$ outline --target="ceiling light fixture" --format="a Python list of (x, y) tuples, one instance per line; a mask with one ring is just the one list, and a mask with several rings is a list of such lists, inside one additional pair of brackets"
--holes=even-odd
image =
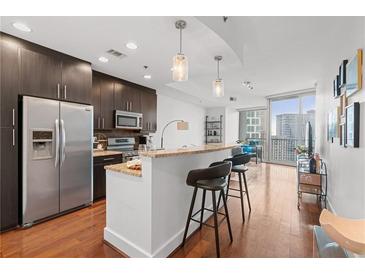
[(251, 82), (249, 81), (245, 81), (244, 80), (243, 85), (247, 87), (248, 89), (253, 90), (253, 86)]
[(29, 28), (26, 24), (19, 22), (15, 22), (11, 25), (15, 28), (21, 31), (26, 32), (30, 32), (32, 31), (31, 28)]
[(217, 61), (217, 79), (213, 81), (213, 96), (216, 97), (223, 97), (224, 95), (224, 83), (222, 79), (220, 78), (219, 69), (219, 63), (222, 59), (222, 56), (216, 56), (215, 55), (214, 60)]
[(175, 22), (175, 27), (180, 30), (180, 50), (178, 54), (173, 57), (173, 66), (172, 70), (173, 80), (176, 81), (184, 81), (188, 80), (188, 60), (186, 56), (182, 53), (182, 30), (186, 28), (186, 22), (182, 20), (180, 20)]
[(107, 58), (103, 56), (102, 56), (98, 58), (99, 61), (103, 63), (107, 63), (109, 61), (108, 58)]
[(143, 67), (145, 71), (146, 75), (145, 73), (143, 77), (146, 79), (151, 79), (152, 78), (150, 74), (147, 74), (148, 67), (149, 66), (145, 65)]
[(132, 42), (128, 42), (126, 45), (127, 48), (133, 50), (137, 49), (138, 47), (136, 43)]

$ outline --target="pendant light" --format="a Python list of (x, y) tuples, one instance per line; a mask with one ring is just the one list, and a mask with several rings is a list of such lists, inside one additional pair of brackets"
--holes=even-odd
[(213, 81), (213, 96), (216, 97), (223, 97), (224, 95), (224, 83), (222, 79), (220, 78), (219, 69), (219, 63), (222, 59), (222, 56), (216, 56), (215, 55), (214, 60), (217, 61), (217, 79)]
[(175, 27), (180, 30), (180, 50), (178, 54), (173, 57), (173, 66), (172, 70), (173, 78), (174, 81), (184, 81), (188, 80), (188, 60), (186, 56), (182, 53), (182, 31), (186, 26), (186, 22), (182, 20), (180, 20), (175, 22)]

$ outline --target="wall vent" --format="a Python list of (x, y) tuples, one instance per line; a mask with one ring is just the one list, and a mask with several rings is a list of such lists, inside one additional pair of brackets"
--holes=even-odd
[(119, 58), (123, 58), (127, 56), (127, 55), (120, 52), (116, 50), (112, 49), (111, 49), (107, 51), (107, 53), (115, 57)]
[(237, 98), (235, 97), (231, 97), (229, 98), (231, 102), (233, 102), (237, 101)]

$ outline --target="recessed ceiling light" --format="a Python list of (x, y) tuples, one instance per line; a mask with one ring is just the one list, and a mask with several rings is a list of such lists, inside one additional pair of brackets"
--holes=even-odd
[(127, 48), (130, 49), (134, 50), (138, 48), (137, 44), (133, 42), (128, 42), (126, 45)]
[(30, 28), (26, 25), (23, 23), (19, 22), (15, 22), (11, 25), (13, 25), (13, 27), (21, 31), (26, 32), (30, 32), (32, 31), (31, 28)]
[(108, 58), (107, 58), (103, 56), (101, 56), (101, 58), (100, 56), (98, 60), (101, 62), (106, 63), (109, 61)]
[(151, 75), (144, 75), (144, 78), (147, 79), (151, 79), (152, 78)]

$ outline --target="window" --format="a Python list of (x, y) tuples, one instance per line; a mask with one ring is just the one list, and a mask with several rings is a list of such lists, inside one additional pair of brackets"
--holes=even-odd
[(295, 149), (298, 145), (305, 145), (306, 122), (310, 122), (312, 129), (312, 136), (315, 136), (314, 127), (315, 129), (315, 94), (306, 94), (304, 95), (300, 95), (279, 99), (274, 99), (270, 100), (270, 149), (270, 160), (274, 162), (282, 162), (294, 165), (296, 160)]
[[(266, 127), (266, 123), (267, 109), (260, 109), (258, 110), (248, 110), (240, 111), (239, 118), (239, 138), (241, 142), (248, 144), (259, 145), (266, 146), (266, 133), (267, 135)], [(263, 149), (263, 159), (266, 160), (267, 158), (266, 154), (267, 149)]]
[(254, 126), (247, 126), (247, 131), (250, 132), (254, 132)]

